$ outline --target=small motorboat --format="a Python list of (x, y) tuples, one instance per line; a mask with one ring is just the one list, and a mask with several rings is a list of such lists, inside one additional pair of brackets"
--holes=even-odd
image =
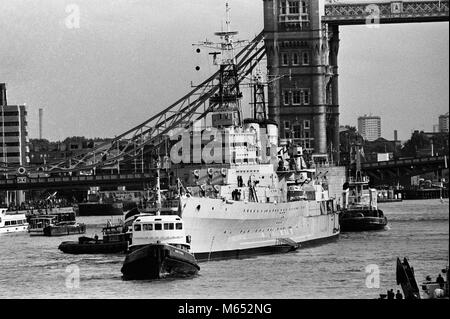
[(63, 242), (59, 245), (58, 249), (65, 253), (72, 254), (107, 254), (124, 253), (126, 252), (131, 241), (131, 233), (127, 232), (123, 225), (111, 225), (109, 224), (101, 230), (103, 235), (102, 239), (86, 237), (79, 237), (78, 241), (67, 241)]
[(132, 230), (132, 237), (133, 245), (129, 246), (129, 251), (122, 266), (121, 270), (124, 280), (133, 280), (160, 279), (166, 277), (185, 277), (197, 274), (200, 269), (193, 254), (189, 252), (190, 246), (190, 237), (185, 235), (184, 226), (180, 217), (176, 215), (141, 215), (133, 221)]

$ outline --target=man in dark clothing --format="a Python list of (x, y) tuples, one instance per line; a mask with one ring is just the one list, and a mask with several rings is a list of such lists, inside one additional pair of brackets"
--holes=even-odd
[(403, 299), (403, 296), (399, 290), (397, 290), (396, 296), (395, 294), (396, 299)]
[(442, 284), (444, 283), (444, 278), (440, 275), (442, 274), (439, 274), (436, 280), (437, 283)]
[(440, 273), (436, 279), (436, 281), (440, 286), (440, 288), (443, 288), (444, 286), (445, 281), (443, 277), (442, 277)]
[(389, 290), (387, 292), (387, 299), (394, 299), (395, 295), (393, 289)]

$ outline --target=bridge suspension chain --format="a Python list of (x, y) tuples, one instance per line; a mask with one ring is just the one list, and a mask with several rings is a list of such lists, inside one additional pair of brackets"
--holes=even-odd
[[(167, 134), (172, 130), (178, 128), (188, 128), (193, 122), (205, 118), (216, 105), (212, 103), (208, 106), (205, 105), (209, 100), (219, 89), (219, 85), (215, 83), (219, 78), (220, 70), (211, 76), (184, 96), (171, 105), (150, 118), (141, 124), (90, 150), (57, 162), (47, 163), (45, 167), (40, 167), (41, 170), (54, 173), (82, 171), (116, 165), (120, 162), (125, 162), (144, 155), (144, 147), (150, 145), (157, 147), (167, 140)], [(238, 79), (236, 86), (243, 82), (260, 61), (265, 57), (264, 37), (262, 31), (236, 55), (238, 70)], [(35, 172), (40, 171), (35, 167), (27, 167), (28, 172)], [(18, 167), (10, 167), (6, 170), (15, 172)]]

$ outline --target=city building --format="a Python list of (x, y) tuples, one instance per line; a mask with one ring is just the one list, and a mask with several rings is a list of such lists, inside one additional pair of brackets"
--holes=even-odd
[(439, 132), (444, 133), (448, 133), (449, 131), (449, 112), (446, 113), (446, 114), (439, 116)]
[[(29, 162), (28, 152), (29, 154), (28, 143), (27, 123), (26, 119), (27, 113), (25, 105), (8, 105), (6, 91), (6, 83), (0, 83), (0, 168), (8, 166), (18, 166), (17, 172), (23, 172), (23, 168), (19, 166), (28, 166)], [(8, 206), (12, 203), (18, 205), (25, 201), (25, 191), (7, 191), (1, 196), (2, 203), (0, 204)], [(5, 172), (3, 176), (8, 175)]]
[(381, 117), (377, 116), (369, 116), (365, 115), (358, 118), (358, 130), (365, 140), (370, 141), (374, 141), (380, 138), (381, 136)]
[(29, 161), (28, 152), (29, 152), (27, 144), (28, 142), (27, 123), (26, 119), (27, 113), (25, 105), (8, 105), (6, 95), (6, 86), (4, 83), (0, 83), (0, 100), (1, 104), (0, 115), (0, 162), (4, 165), (16, 164), (24, 166), (28, 165)]

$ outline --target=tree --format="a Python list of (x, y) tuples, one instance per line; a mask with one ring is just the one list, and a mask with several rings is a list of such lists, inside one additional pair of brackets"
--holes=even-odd
[(431, 138), (433, 145), (434, 155), (449, 155), (449, 134), (447, 133), (438, 133)]
[(350, 164), (351, 159), (350, 157), (352, 145), (359, 144), (363, 145), (364, 140), (362, 136), (358, 133), (356, 127), (346, 125), (344, 130), (341, 130), (340, 135), (340, 142), (341, 164), (346, 165)]
[(410, 139), (403, 146), (401, 152), (402, 156), (415, 157), (423, 156), (424, 153), (431, 155), (431, 151), (433, 150), (433, 155), (449, 155), (449, 137), (448, 133), (426, 133), (422, 131), (415, 131), (412, 135)]

